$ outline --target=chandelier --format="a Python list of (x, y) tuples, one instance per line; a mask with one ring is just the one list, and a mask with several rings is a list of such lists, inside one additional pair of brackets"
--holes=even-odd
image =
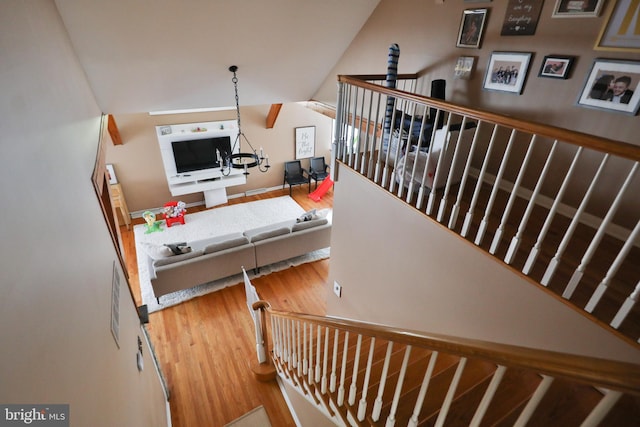
[[(267, 172), (270, 167), (268, 155), (264, 155), (262, 147), (261, 146), (259, 154), (246, 137), (242, 131), (238, 91), (238, 79), (236, 73), (238, 67), (234, 65), (229, 67), (229, 71), (233, 73), (232, 81), (234, 85), (237, 116), (237, 122), (238, 132), (231, 151), (232, 154), (228, 155), (221, 166), (221, 171), (223, 175), (227, 176), (231, 173), (231, 168), (244, 170), (243, 175), (249, 175), (248, 169), (256, 167), (262, 172)], [(246, 142), (251, 151), (243, 152), (241, 142), (242, 138)], [(238, 148), (236, 153), (236, 145)]]

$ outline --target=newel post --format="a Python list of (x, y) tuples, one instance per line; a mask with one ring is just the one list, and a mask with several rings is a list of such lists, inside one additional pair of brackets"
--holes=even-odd
[(252, 303), (252, 309), (260, 311), (259, 321), (256, 325), (257, 350), (259, 362), (252, 366), (252, 370), (259, 381), (267, 382), (276, 378), (276, 371), (271, 359), (268, 355), (268, 338), (266, 324), (266, 311), (269, 307), (268, 302), (260, 300)]

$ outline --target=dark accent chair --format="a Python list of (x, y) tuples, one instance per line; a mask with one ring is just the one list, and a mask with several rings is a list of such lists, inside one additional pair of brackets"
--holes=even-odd
[(317, 189), (318, 181), (322, 181), (330, 175), (327, 171), (328, 166), (325, 161), (325, 157), (314, 157), (310, 159), (309, 177), (315, 181), (315, 187)]
[(285, 162), (284, 167), (284, 174), (283, 189), (285, 184), (289, 184), (290, 192), (290, 196), (292, 193), (292, 186), (297, 185), (308, 184), (310, 193), (310, 177), (309, 173), (306, 169), (302, 168), (301, 163), (298, 159), (294, 161)]

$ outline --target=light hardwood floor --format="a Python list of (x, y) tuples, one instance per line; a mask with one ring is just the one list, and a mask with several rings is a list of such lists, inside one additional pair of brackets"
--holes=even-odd
[[(148, 331), (171, 395), (170, 404), (173, 427), (223, 426), (256, 407), (264, 406), (273, 426), (291, 426), (295, 425), (276, 382), (262, 383), (254, 378), (251, 367), (256, 361), (253, 325), (247, 309), (243, 285), (239, 284), (151, 314)], [(261, 298), (267, 300), (275, 308), (323, 315), (326, 311), (326, 297), (329, 260), (322, 260), (275, 273), (252, 280)], [(138, 306), (142, 304), (140, 294), (133, 231), (120, 227), (132, 294)], [(318, 204), (307, 197), (307, 187), (294, 187), (293, 198), (305, 209), (332, 207), (334, 191), (330, 190)], [(233, 204), (286, 195), (289, 188), (254, 196), (231, 199), (228, 204)], [(189, 213), (205, 209), (191, 208)], [(144, 223), (138, 218), (133, 224)]]

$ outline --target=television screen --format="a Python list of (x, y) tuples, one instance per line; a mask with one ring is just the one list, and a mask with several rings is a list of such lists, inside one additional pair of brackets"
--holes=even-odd
[(220, 167), (220, 162), (231, 153), (231, 144), (230, 137), (226, 136), (224, 137), (206, 138), (194, 140), (176, 141), (172, 141), (172, 147), (177, 173), (182, 173), (200, 170)]

